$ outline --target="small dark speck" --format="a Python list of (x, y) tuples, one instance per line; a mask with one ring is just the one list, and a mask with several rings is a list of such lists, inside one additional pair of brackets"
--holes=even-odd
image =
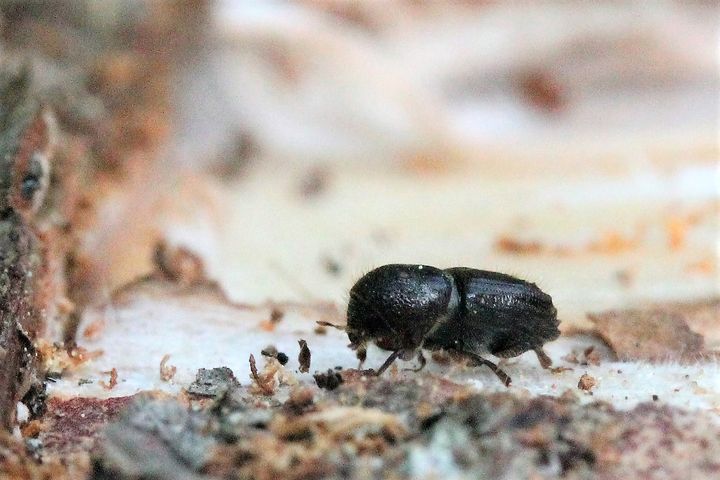
[(659, 400), (659, 396), (655, 394), (652, 395), (652, 399), (653, 401), (657, 401)]
[(332, 370), (328, 369), (326, 373), (318, 373), (316, 372), (313, 376), (315, 380), (318, 387), (324, 389), (328, 390), (332, 390), (336, 389), (339, 385), (343, 383), (343, 379), (340, 373), (338, 373)]
[(316, 197), (323, 193), (327, 188), (329, 174), (326, 169), (319, 167), (311, 170), (307, 173), (301, 181), (300, 190), (301, 196), (307, 199)]
[(261, 353), (264, 356), (273, 358), (277, 359), (280, 364), (284, 365), (288, 362), (289, 358), (286, 354), (282, 352), (278, 352), (277, 348), (271, 345), (269, 345), (262, 350)]
[(285, 314), (284, 311), (278, 308), (273, 308), (270, 315), (270, 321), (272, 324), (276, 324), (280, 322), (283, 318)]
[(633, 281), (633, 277), (630, 271), (622, 269), (624, 270), (619, 270), (615, 272), (615, 278), (619, 284), (623, 287), (627, 288), (631, 285)]
[(336, 277), (342, 272), (342, 268), (339, 262), (333, 258), (329, 257), (330, 256), (326, 256), (322, 258), (322, 263), (325, 270), (329, 275)]

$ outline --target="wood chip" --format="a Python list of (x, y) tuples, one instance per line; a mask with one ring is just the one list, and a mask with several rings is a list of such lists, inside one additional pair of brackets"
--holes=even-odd
[(593, 377), (585, 373), (580, 378), (578, 384), (578, 389), (586, 391), (590, 391), (597, 385), (597, 380)]
[(653, 362), (661, 362), (669, 360), (681, 360), (692, 361), (700, 357), (704, 351), (704, 343), (703, 336), (696, 333), (689, 328), (683, 316), (677, 312), (658, 310), (622, 310), (587, 315), (594, 324), (596, 331), (613, 350), (620, 360), (643, 360)]
[(298, 356), (298, 361), (300, 366), (299, 369), (301, 373), (305, 373), (309, 372), (311, 361), (311, 353), (306, 341), (301, 338), (298, 342), (300, 346), (300, 352)]

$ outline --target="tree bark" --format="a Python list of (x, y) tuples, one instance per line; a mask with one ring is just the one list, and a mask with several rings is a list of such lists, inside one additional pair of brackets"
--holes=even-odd
[(34, 214), (43, 197), (48, 174), (47, 168), (48, 128), (40, 107), (29, 95), (29, 77), (26, 72), (0, 79), (0, 427), (10, 430), (14, 422), (17, 402), (28, 392), (33, 376), (34, 350), (31, 342), (39, 326), (40, 316), (35, 304), (35, 286), (41, 255), (38, 241), (30, 224)]

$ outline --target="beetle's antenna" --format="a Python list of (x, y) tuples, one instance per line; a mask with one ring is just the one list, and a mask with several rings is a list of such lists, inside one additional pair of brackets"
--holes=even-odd
[(346, 331), (348, 327), (344, 326), (335, 324), (330, 322), (324, 321), (316, 321), (316, 324), (323, 326), (326, 326), (334, 328), (342, 331)]

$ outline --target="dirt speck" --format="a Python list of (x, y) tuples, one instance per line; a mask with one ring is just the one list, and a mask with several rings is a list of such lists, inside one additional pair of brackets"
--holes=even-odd
[(342, 375), (338, 372), (329, 369), (324, 373), (315, 373), (313, 376), (318, 387), (324, 389), (328, 390), (332, 390), (336, 389), (339, 385), (343, 383)]
[(580, 377), (578, 384), (578, 389), (590, 392), (597, 384), (597, 380), (593, 377), (586, 373)]
[(283, 320), (285, 313), (282, 309), (276, 307), (271, 310), (270, 317), (270, 322), (273, 324), (277, 324)]
[(519, 90), (528, 103), (537, 109), (547, 113), (558, 113), (566, 107), (568, 99), (565, 89), (554, 75), (550, 72), (546, 71), (537, 70), (528, 72), (521, 76), (518, 82), (518, 86)]
[(266, 357), (273, 358), (277, 359), (281, 365), (286, 365), (289, 359), (287, 355), (283, 352), (279, 352), (276, 347), (272, 345), (269, 345), (262, 350), (261, 349), (261, 354)]

